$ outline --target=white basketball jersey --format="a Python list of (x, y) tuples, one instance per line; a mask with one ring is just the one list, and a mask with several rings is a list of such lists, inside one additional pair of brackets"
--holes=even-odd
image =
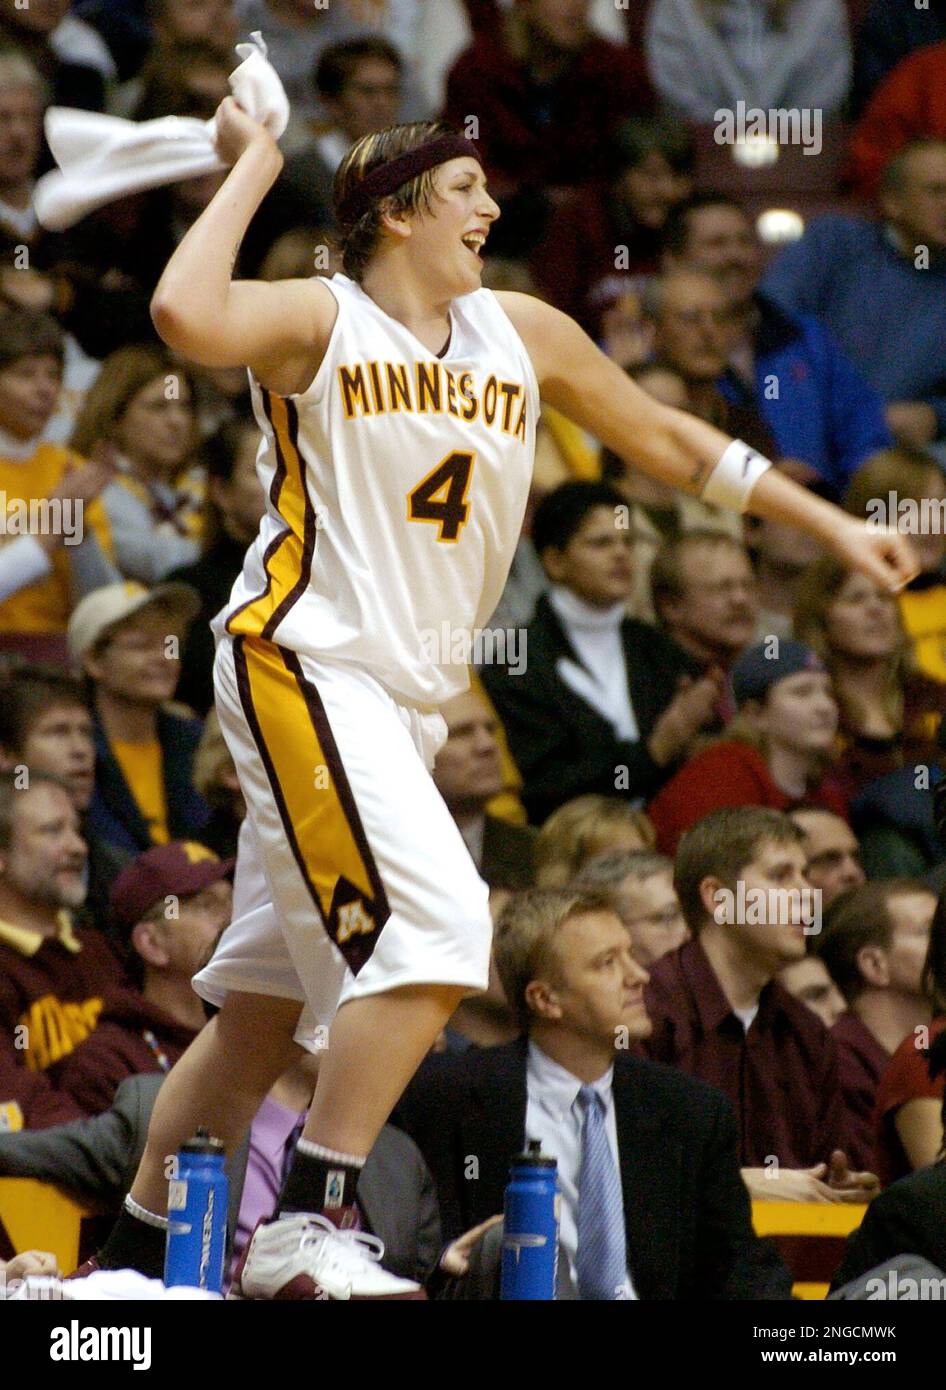
[(440, 359), (383, 310), (350, 277), (338, 274), (325, 282), (338, 301), (338, 314), (324, 359), (308, 391), (287, 398), (263, 389), (250, 373), (253, 408), (264, 437), (256, 465), (267, 495), (267, 512), (219, 623), (231, 634), (260, 636), (300, 653), (361, 665), (394, 692), (420, 703), (437, 704), (467, 688), (470, 642), (496, 609), (518, 541), (532, 473), (540, 390), (523, 342), (490, 290), (481, 289), (452, 302), (450, 341)]

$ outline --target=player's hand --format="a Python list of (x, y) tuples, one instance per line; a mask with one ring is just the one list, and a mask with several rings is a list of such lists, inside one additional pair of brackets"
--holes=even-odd
[(470, 1256), (475, 1245), (488, 1230), (503, 1220), (502, 1215), (496, 1215), (468, 1231), (449, 1245), (441, 1258), (441, 1270), (456, 1277), (462, 1277), (468, 1272)]
[(228, 166), (235, 164), (244, 151), (254, 143), (268, 144), (278, 152), (278, 146), (266, 129), (246, 113), (232, 96), (227, 96), (219, 105), (214, 117), (216, 151), (222, 162)]
[(853, 517), (840, 518), (836, 528), (829, 540), (837, 555), (851, 567), (866, 574), (889, 592), (898, 592), (919, 573), (918, 560), (908, 537), (891, 528), (870, 525)]

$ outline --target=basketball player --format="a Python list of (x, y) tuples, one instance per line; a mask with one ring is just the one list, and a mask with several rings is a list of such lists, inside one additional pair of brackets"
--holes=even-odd
[(249, 809), (240, 840), (233, 922), (194, 986), (221, 1009), (172, 1071), (160, 1093), (139, 1173), (100, 1261), (160, 1274), (166, 1224), (167, 1158), (201, 1124), (233, 1147), (300, 1043), (314, 1051), (331, 1030), (310, 1114), (273, 1221), (257, 1228), (235, 1287), (246, 1297), (417, 1297), (419, 1287), (383, 1271), (372, 1239), (357, 1231), (356, 1183), (362, 1164), (402, 1090), (462, 998), (487, 986), (491, 931), (487, 891), (428, 772), (447, 730), (435, 707), (467, 687), (466, 661), (435, 647), (444, 632), (467, 634), (489, 620), (503, 589), (527, 501), (540, 401), (546, 401), (646, 471), (687, 491), (805, 528), (890, 590), (904, 585), (915, 569), (907, 542), (875, 532), (796, 486), (748, 449), (701, 421), (652, 401), (565, 315), (529, 296), (481, 289), (482, 246), (499, 211), (489, 194), (474, 145), (440, 122), (397, 127), (360, 140), (339, 166), (334, 195), (344, 238), (343, 274), (273, 283), (231, 281), (232, 264), (249, 222), (279, 172), (282, 157), (269, 135), (228, 98), (218, 108), (218, 149), (232, 171), (173, 255), (155, 291), (151, 310), (159, 334), (172, 349), (203, 366), (247, 366), (263, 441), (258, 463), (269, 506), (229, 605), (217, 619), (216, 704)]

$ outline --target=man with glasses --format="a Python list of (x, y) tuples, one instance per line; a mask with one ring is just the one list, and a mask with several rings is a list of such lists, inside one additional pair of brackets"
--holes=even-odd
[(720, 391), (717, 382), (726, 371), (732, 346), (736, 316), (728, 296), (717, 279), (703, 271), (686, 269), (656, 277), (648, 283), (643, 298), (643, 312), (652, 325), (654, 351), (658, 362), (673, 369), (683, 380), (687, 393), (687, 408), (695, 414), (742, 439), (767, 457), (777, 453), (777, 446), (759, 412), (750, 404), (731, 403)]
[[(746, 548), (729, 535), (709, 530), (696, 530), (664, 543), (658, 550), (651, 567), (650, 580), (653, 606), (659, 625), (705, 674), (727, 672), (740, 653), (755, 639), (759, 605), (754, 573)], [(728, 688), (721, 695), (716, 705), (717, 728), (728, 721), (734, 711)]]
[[(718, 381), (721, 392), (733, 403), (758, 410), (775, 440), (777, 455), (799, 481), (820, 478), (840, 496), (856, 469), (870, 454), (889, 445), (891, 439), (876, 382), (851, 350), (844, 351), (814, 315), (820, 312), (816, 306), (760, 292), (761, 256), (756, 230), (742, 204), (727, 195), (710, 192), (696, 195), (673, 210), (664, 228), (662, 266), (665, 271), (700, 270), (715, 278), (728, 300), (732, 314), (728, 368)], [(858, 306), (865, 300), (863, 287), (872, 281), (857, 268)], [(887, 331), (873, 328), (881, 344), (886, 345)]]
[(573, 882), (574, 891), (598, 891), (604, 893), (630, 935), (632, 954), (637, 963), (647, 969), (662, 956), (676, 949), (691, 937), (673, 882), (673, 863), (668, 857), (645, 851), (628, 852), (616, 851), (597, 855), (585, 865)]

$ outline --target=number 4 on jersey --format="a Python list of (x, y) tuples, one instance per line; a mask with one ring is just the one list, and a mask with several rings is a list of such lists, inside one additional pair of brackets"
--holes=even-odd
[(461, 529), (468, 521), (469, 505), (466, 499), (475, 456), (471, 453), (451, 452), (433, 468), (408, 495), (408, 520), (434, 522), (439, 524), (438, 541), (456, 542)]

